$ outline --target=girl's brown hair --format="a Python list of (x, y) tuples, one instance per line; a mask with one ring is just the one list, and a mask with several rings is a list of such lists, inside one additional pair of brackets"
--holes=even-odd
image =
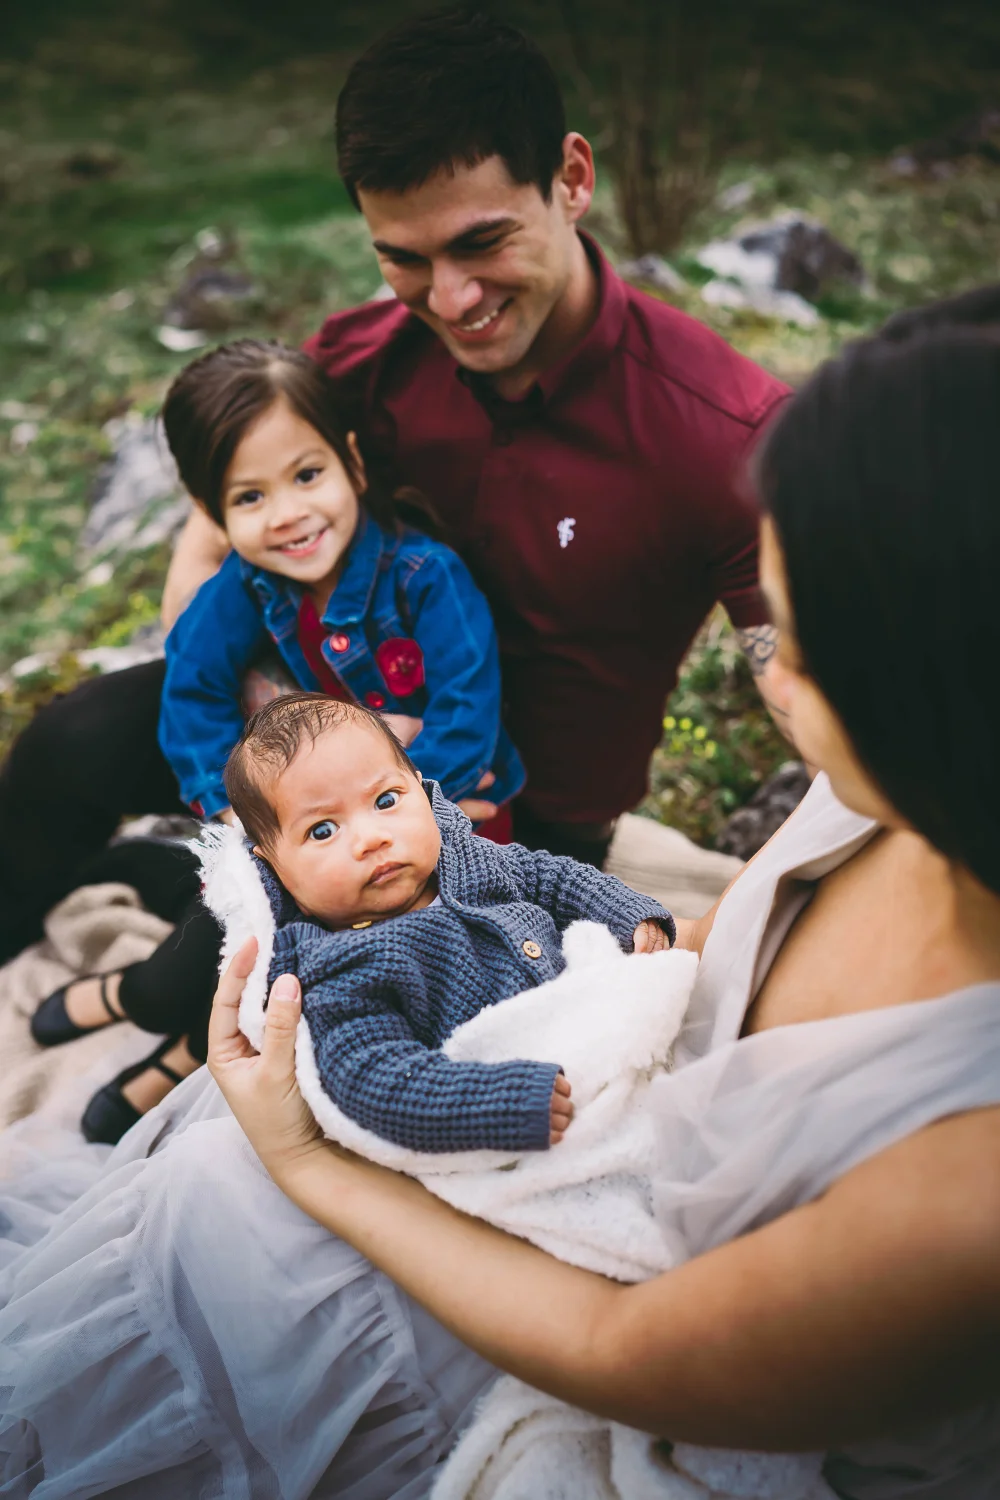
[[(363, 478), (347, 444), (347, 426), (337, 417), (338, 399), (332, 384), (320, 366), (303, 353), (275, 341), (243, 339), (219, 347), (190, 363), (175, 379), (168, 392), (162, 414), (167, 441), (187, 490), (223, 526), (223, 490), (226, 474), (238, 446), (249, 427), (283, 397), (297, 415), (315, 429), (336, 454), (360, 497)], [(440, 525), (427, 502), (415, 490), (399, 490), (391, 499), (371, 476), (364, 494), (364, 505), (380, 524), (391, 530), (400, 519), (432, 535), (440, 535)]]

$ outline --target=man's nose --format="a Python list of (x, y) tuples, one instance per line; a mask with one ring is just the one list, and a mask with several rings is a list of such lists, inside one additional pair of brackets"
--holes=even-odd
[(446, 259), (433, 265), (431, 286), (428, 294), (427, 303), (429, 310), (436, 316), (449, 323), (459, 322), (471, 312), (483, 298), (482, 285), (475, 279), (470, 277), (458, 266)]

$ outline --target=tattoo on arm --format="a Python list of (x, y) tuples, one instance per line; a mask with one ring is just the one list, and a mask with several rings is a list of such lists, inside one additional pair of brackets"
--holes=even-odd
[(763, 675), (776, 650), (778, 637), (777, 627), (769, 625), (763, 625), (742, 629), (737, 629), (736, 633), (739, 645), (747, 657), (754, 677), (758, 678)]

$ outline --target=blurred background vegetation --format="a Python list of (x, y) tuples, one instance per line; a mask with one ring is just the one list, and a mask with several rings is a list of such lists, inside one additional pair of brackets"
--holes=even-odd
[[(369, 297), (380, 280), (364, 232), (334, 173), (333, 114), (338, 85), (355, 53), (392, 21), (429, 7), (388, 0), (322, 6), (311, 0), (148, 0), (140, 7), (113, 0), (19, 0), (0, 26), (0, 668), (0, 748), (41, 700), (83, 671), (73, 653), (86, 646), (120, 643), (155, 618), (169, 546), (163, 542), (122, 555), (112, 569), (81, 565), (78, 543), (99, 468), (112, 449), (106, 425), (127, 412), (154, 413), (170, 378), (189, 356), (166, 349), (155, 335), (210, 229), (253, 290), (225, 315), (219, 329), (303, 339), (329, 311)], [(792, 383), (846, 339), (877, 326), (889, 312), (999, 277), (1000, 141), (954, 131), (1000, 100), (1000, 6), (963, 0), (906, 3), (674, 0), (519, 0), (491, 7), (538, 37), (565, 82), (571, 122), (597, 144), (603, 189), (590, 222), (613, 259), (651, 251), (666, 255), (683, 279), (667, 296)], [(724, 621), (712, 620), (692, 654), (671, 704), (645, 810), (710, 843), (728, 816), (789, 753), (756, 705), (754, 690)], [(819, 303), (821, 318), (812, 329), (703, 302), (697, 248), (745, 223), (789, 209), (815, 216), (862, 261), (869, 285)], [(37, 651), (52, 657), (44, 671), (11, 678), (12, 664)], [(895, 153), (916, 146), (907, 174), (891, 163)]]

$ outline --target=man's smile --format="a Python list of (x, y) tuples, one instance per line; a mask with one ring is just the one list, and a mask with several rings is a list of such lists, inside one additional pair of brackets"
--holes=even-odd
[(495, 326), (503, 314), (513, 303), (513, 297), (508, 297), (494, 309), (474, 319), (468, 319), (462, 322), (445, 324), (450, 334), (465, 342), (476, 342), (483, 338), (492, 336)]

